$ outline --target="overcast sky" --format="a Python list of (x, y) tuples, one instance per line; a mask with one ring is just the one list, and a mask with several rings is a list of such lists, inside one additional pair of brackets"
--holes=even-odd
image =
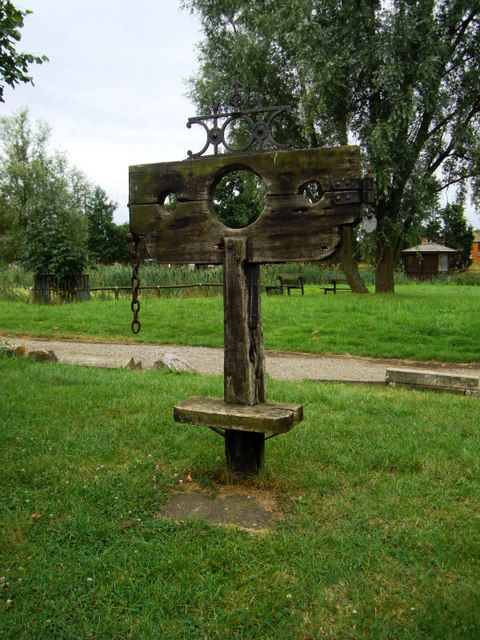
[[(84, 172), (92, 183), (100, 185), (119, 206), (114, 219), (118, 223), (128, 221), (128, 169), (129, 165), (185, 159), (188, 150), (198, 151), (203, 147), (205, 136), (202, 127), (186, 128), (187, 118), (196, 114), (194, 107), (185, 96), (187, 89), (185, 80), (194, 75), (196, 68), (196, 45), (201, 39), (200, 22), (186, 11), (179, 11), (179, 0), (17, 0), (16, 6), (31, 9), (34, 13), (26, 17), (19, 50), (47, 55), (50, 61), (42, 65), (32, 65), (30, 69), (35, 85), (19, 85), (13, 90), (7, 87), (4, 94), (5, 102), (0, 108), (1, 114), (9, 114), (28, 105), (32, 119), (43, 119), (52, 127), (52, 147), (66, 151), (71, 164)], [(480, 225), (480, 217), (469, 207), (467, 216), (477, 229)], [(447, 197), (454, 200), (454, 191), (450, 190)]]
[(52, 147), (66, 151), (71, 164), (84, 172), (92, 183), (100, 185), (119, 206), (114, 219), (118, 223), (128, 220), (128, 165), (185, 159), (188, 149), (199, 150), (205, 141), (199, 128), (186, 129), (187, 117), (195, 115), (195, 109), (185, 96), (187, 89), (185, 80), (194, 74), (196, 66), (195, 44), (202, 38), (198, 21), (186, 11), (179, 11), (179, 0), (18, 0), (15, 6), (31, 9), (33, 13), (25, 18), (19, 50), (48, 56), (50, 61), (41, 65), (32, 65), (29, 69), (36, 85), (19, 85), (13, 90), (7, 87), (4, 94), (5, 102), (0, 108), (2, 114), (9, 114), (25, 106), (29, 107), (32, 120), (43, 119), (52, 127)]

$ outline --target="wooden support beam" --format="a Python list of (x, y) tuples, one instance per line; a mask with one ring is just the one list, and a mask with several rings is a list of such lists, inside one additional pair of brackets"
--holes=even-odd
[[(265, 263), (300, 262), (327, 258), (339, 248), (342, 236), (341, 226), (356, 224), (360, 218), (360, 205), (358, 199), (338, 207), (332, 202), (333, 192), (332, 179), (342, 177), (357, 177), (361, 174), (360, 151), (358, 147), (341, 146), (334, 148), (310, 149), (213, 156), (178, 162), (130, 166), (130, 227), (132, 233), (145, 237), (145, 245), (149, 256), (158, 262), (169, 263), (196, 263), (219, 264), (223, 262), (223, 238), (226, 233), (248, 240), (248, 261), (252, 263)], [(214, 202), (215, 189), (221, 179), (230, 172), (238, 169), (251, 170), (264, 181), (267, 194), (264, 210), (253, 224), (241, 229), (227, 229), (215, 215)], [(301, 193), (303, 185), (312, 181), (317, 182), (323, 194), (319, 202), (309, 203)], [(174, 193), (179, 203), (174, 211), (167, 210), (164, 204), (166, 195)]]
[(265, 460), (265, 437), (264, 433), (230, 430), (225, 431), (225, 453), (227, 466), (233, 473), (249, 475), (258, 473), (263, 468)]
[(247, 263), (247, 242), (245, 238), (225, 237), (224, 242), (225, 247), (224, 266), (224, 399), (227, 404), (252, 405), (264, 402), (266, 397), (265, 386), (265, 360), (260, 301), (259, 265)]

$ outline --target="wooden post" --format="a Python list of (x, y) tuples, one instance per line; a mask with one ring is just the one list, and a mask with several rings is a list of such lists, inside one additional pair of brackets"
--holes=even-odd
[[(265, 402), (265, 360), (261, 314), (259, 265), (247, 262), (247, 242), (246, 238), (228, 237), (224, 239), (225, 252), (224, 263), (224, 399), (226, 403), (251, 406)], [(225, 448), (227, 464), (233, 471), (244, 473), (256, 473), (264, 464), (264, 433), (225, 429)]]
[(260, 301), (259, 265), (247, 263), (247, 243), (245, 238), (225, 238), (224, 284), (224, 399), (229, 404), (254, 405), (265, 401), (265, 361)]
[(256, 473), (264, 467), (265, 455), (265, 434), (263, 433), (225, 429), (225, 448), (226, 460), (228, 468), (235, 473), (246, 474), (250, 475)]

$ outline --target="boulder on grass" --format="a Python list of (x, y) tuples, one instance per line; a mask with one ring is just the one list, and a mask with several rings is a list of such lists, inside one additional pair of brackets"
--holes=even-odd
[(22, 358), (27, 356), (27, 351), (24, 343), (21, 345), (16, 347), (8, 345), (5, 345), (4, 349), (4, 353), (5, 353), (7, 357), (13, 357)]
[(54, 362), (59, 361), (53, 350), (32, 350), (28, 352), (28, 356), (31, 357), (40, 362), (50, 362), (50, 361)]
[(190, 371), (195, 372), (196, 370), (189, 362), (174, 354), (170, 353), (166, 353), (162, 355), (161, 359), (156, 362), (154, 366), (157, 368), (167, 368), (174, 371)]

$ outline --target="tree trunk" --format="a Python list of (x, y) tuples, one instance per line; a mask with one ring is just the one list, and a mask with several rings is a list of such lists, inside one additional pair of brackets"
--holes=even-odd
[[(369, 292), (358, 271), (358, 265), (354, 257), (354, 232), (353, 227), (343, 227), (343, 241), (339, 252), (342, 270), (346, 278), (352, 292), (357, 293), (369, 293)], [(339, 140), (341, 145), (348, 145), (348, 132), (347, 119), (344, 117), (338, 120), (337, 124), (338, 128)]]
[(343, 242), (340, 251), (340, 257), (342, 270), (347, 280), (352, 292), (357, 293), (369, 293), (369, 292), (358, 271), (358, 265), (354, 257), (354, 233), (352, 227), (343, 227)]
[(384, 240), (377, 238), (376, 255), (375, 280), (375, 293), (394, 293), (394, 270), (398, 260), (402, 244), (402, 240), (398, 239), (387, 245)]

